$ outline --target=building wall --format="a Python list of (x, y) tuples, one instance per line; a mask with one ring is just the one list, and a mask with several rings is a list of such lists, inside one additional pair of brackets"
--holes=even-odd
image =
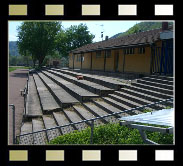
[(82, 63), (82, 69), (86, 69), (89, 70), (91, 66), (91, 53), (84, 53), (83, 55), (84, 61)]
[(101, 57), (96, 57), (96, 52), (93, 52), (92, 55), (92, 70), (104, 70), (104, 51), (101, 51)]
[(69, 68), (73, 68), (73, 56), (74, 56), (71, 52), (69, 55)]
[[(151, 50), (150, 46), (146, 46), (145, 49), (145, 53), (143, 54), (139, 54), (138, 51), (139, 47), (136, 47), (134, 51), (134, 54), (128, 54), (124, 55), (124, 50), (122, 49), (116, 49), (111, 50), (111, 55), (110, 57), (106, 57), (106, 60), (105, 71), (110, 71), (114, 72), (116, 63), (117, 63), (118, 63), (118, 67), (116, 71), (123, 72), (123, 63), (124, 65), (124, 72), (130, 72), (141, 73), (150, 74), (151, 56)], [(91, 53), (92, 55), (92, 70), (99, 70), (103, 71), (104, 69), (104, 57), (105, 51), (101, 51), (101, 57), (96, 57), (96, 52), (85, 53), (83, 54), (84, 60), (82, 64), (82, 69), (86, 69), (90, 70), (91, 66)], [(77, 55), (75, 55), (75, 61), (74, 68), (81, 68), (81, 61), (77, 61)], [(69, 58), (69, 67), (72, 68), (73, 66), (73, 62), (72, 58)], [(161, 47), (162, 43), (163, 42), (159, 41), (155, 43), (157, 44), (155, 45)], [(116, 56), (117, 52), (119, 53), (119, 57), (118, 62), (116, 60)], [(72, 54), (69, 55), (72, 56)]]
[(114, 71), (114, 50), (111, 50), (111, 56), (110, 57), (106, 57), (106, 60), (105, 71)]
[(148, 74), (150, 73), (150, 69), (151, 55), (151, 51), (150, 47), (145, 47), (145, 54), (139, 54), (138, 52), (138, 48), (135, 48), (135, 54), (131, 54), (125, 55), (125, 72), (129, 72), (144, 73), (148, 73)]

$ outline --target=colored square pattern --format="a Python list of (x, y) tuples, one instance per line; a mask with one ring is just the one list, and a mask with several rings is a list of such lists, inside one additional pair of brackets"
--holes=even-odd
[(82, 15), (100, 15), (100, 5), (82, 5)]
[(119, 161), (137, 161), (137, 150), (119, 150)]
[(125, 15), (129, 16), (130, 15), (137, 15), (137, 5), (118, 5), (118, 15)]
[(62, 150), (46, 150), (46, 161), (64, 161), (64, 151)]
[(26, 150), (10, 150), (9, 153), (9, 161), (28, 161), (28, 151)]
[[(174, 14), (173, 8), (174, 8), (173, 4), (156, 4), (154, 8), (154, 15), (159, 16), (173, 16)], [(100, 4), (89, 4), (87, 5), (85, 4), (81, 5), (81, 15), (84, 16), (100, 16), (101, 14), (100, 8)], [(136, 16), (137, 14), (137, 4), (119, 4), (118, 7), (118, 16)], [(49, 4), (45, 5), (45, 16), (63, 16), (64, 14), (64, 5), (62, 4)], [(10, 4), (9, 7), (9, 16), (24, 16), (28, 15), (28, 5), (24, 4)]]
[(83, 150), (82, 153), (82, 160), (85, 161), (100, 161), (101, 159), (101, 151), (99, 150)]
[(155, 161), (173, 161), (174, 159), (174, 151), (172, 150), (156, 150), (155, 153)]
[(62, 15), (60, 16), (64, 15), (64, 5), (45, 5), (45, 15)]
[(155, 15), (173, 15), (173, 5), (155, 5)]
[(26, 16), (27, 14), (27, 5), (9, 5), (9, 15), (12, 16), (17, 16), (15, 15), (19, 16), (18, 15), (22, 16)]

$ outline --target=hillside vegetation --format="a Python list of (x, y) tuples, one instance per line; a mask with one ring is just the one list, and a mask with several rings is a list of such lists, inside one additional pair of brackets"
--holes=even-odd
[(9, 54), (12, 56), (20, 56), (17, 45), (17, 41), (9, 41)]
[[(162, 24), (162, 22), (141, 22), (137, 24), (130, 28), (125, 32), (119, 33), (111, 37), (112, 38), (116, 38), (124, 36), (130, 34), (136, 33), (140, 31), (141, 31), (141, 32), (150, 30), (155, 29), (161, 28)], [(169, 22), (169, 26), (173, 25), (173, 22)]]

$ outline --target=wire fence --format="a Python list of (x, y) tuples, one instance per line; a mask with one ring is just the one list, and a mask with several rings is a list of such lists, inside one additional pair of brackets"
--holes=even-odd
[(168, 99), (157, 102), (150, 104), (145, 105), (138, 107), (137, 107), (123, 111), (118, 112), (110, 114), (108, 114), (104, 116), (96, 117), (91, 119), (83, 120), (78, 122), (66, 124), (67, 125), (58, 126), (51, 128), (24, 134), (16, 136), (16, 144), (25, 145), (44, 145), (46, 144), (58, 136), (74, 132), (76, 130), (81, 131), (89, 127), (91, 128), (91, 132), (90, 141), (91, 145), (93, 142), (93, 132), (94, 128), (104, 124), (107, 123), (119, 123), (119, 118), (123, 116), (128, 116), (128, 113), (135, 111), (139, 110), (138, 111), (146, 109), (144, 108), (149, 108), (151, 107), (153, 112), (155, 110), (154, 107), (156, 105), (161, 105), (168, 106), (173, 105), (173, 98), (169, 99)]

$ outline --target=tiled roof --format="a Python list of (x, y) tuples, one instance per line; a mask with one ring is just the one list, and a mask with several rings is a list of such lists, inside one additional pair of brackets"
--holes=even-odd
[[(76, 53), (89, 52), (103, 49), (107, 49), (117, 47), (125, 47), (134, 45), (138, 45), (142, 44), (142, 45), (154, 43), (156, 41), (160, 40), (160, 32), (162, 32), (162, 31), (161, 27), (160, 29), (156, 29), (142, 32), (139, 32), (135, 34), (127, 35), (118, 38), (112, 39), (110, 39), (94, 43), (88, 44), (78, 48), (71, 51), (71, 53)], [(169, 27), (169, 30), (172, 30), (173, 27)]]

